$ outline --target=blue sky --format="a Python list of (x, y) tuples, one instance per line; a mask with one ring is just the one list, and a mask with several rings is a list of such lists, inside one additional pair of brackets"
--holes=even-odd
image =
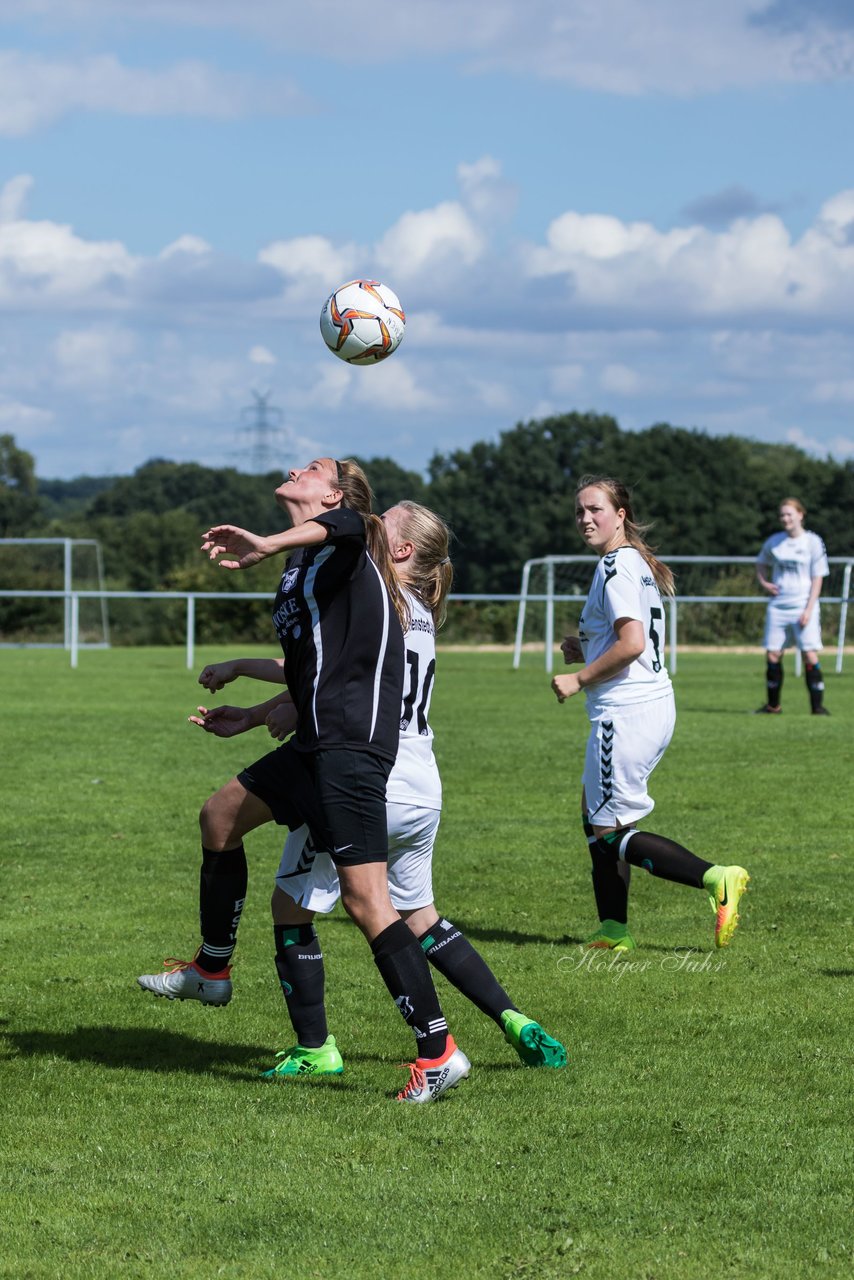
[[(242, 408), (261, 390), (283, 411), (282, 465), (321, 453), (385, 455), (422, 470), (433, 453), (493, 437), (521, 420), (574, 409), (610, 412), (628, 429), (660, 421), (798, 445), (821, 456), (854, 457), (854, 143), (854, 10), (839, 0), (527, 0), (374, 0), (369, 9), (341, 0), (62, 0), (0, 0), (0, 429), (34, 454), (41, 477), (127, 471), (154, 456), (224, 465), (240, 462)], [(333, 286), (366, 274), (392, 285), (407, 311), (407, 334), (399, 352), (379, 367), (351, 370), (324, 350), (317, 327), (321, 304)]]

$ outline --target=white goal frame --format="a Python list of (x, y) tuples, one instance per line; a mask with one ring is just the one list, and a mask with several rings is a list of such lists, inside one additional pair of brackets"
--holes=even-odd
[[(523, 566), (518, 608), (513, 660), (513, 669), (520, 667), (527, 603), (546, 604), (544, 635), (545, 669), (548, 674), (553, 671), (555, 642), (554, 627), (554, 607), (556, 602), (584, 603), (587, 594), (555, 594), (555, 566), (562, 564), (597, 564), (598, 556), (582, 555), (554, 555), (527, 560)], [(672, 675), (677, 669), (678, 621), (678, 605), (683, 604), (709, 604), (752, 603), (767, 604), (768, 598), (765, 594), (753, 596), (711, 596), (677, 595), (666, 600), (668, 611), (667, 641), (668, 667)], [(843, 566), (843, 584), (840, 596), (821, 596), (822, 603), (841, 605), (836, 647), (835, 671), (842, 672), (848, 608), (851, 597), (851, 580), (854, 557), (829, 557), (829, 564)], [(669, 556), (660, 558), (669, 565), (685, 564), (756, 565), (756, 557), (730, 557)], [(531, 569), (536, 566), (546, 566), (546, 593), (531, 594), (530, 589)], [(800, 671), (801, 652), (796, 650), (796, 669)]]
[(32, 596), (38, 598), (60, 598), (64, 599), (63, 622), (63, 639), (61, 643), (0, 641), (0, 648), (57, 648), (72, 650), (74, 622), (72, 615), (72, 599), (75, 594), (73, 587), (73, 554), (76, 547), (89, 546), (95, 548), (95, 560), (98, 591), (94, 594), (101, 600), (101, 619), (103, 631), (103, 641), (81, 643), (78, 636), (75, 643), (80, 647), (97, 649), (110, 648), (109, 622), (104, 581), (103, 559), (100, 541), (92, 539), (61, 537), (57, 538), (0, 538), (0, 546), (54, 546), (62, 548), (62, 588), (55, 591), (2, 590), (0, 597), (12, 598)]

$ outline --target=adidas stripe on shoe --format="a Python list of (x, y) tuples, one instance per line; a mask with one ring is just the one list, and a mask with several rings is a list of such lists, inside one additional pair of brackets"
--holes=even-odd
[(449, 1034), (445, 1053), (438, 1059), (418, 1059), (413, 1063), (403, 1065), (409, 1068), (410, 1078), (406, 1086), (397, 1096), (397, 1100), (409, 1103), (425, 1103), (433, 1101), (468, 1077), (471, 1067), (470, 1061), (457, 1047), (452, 1037)]

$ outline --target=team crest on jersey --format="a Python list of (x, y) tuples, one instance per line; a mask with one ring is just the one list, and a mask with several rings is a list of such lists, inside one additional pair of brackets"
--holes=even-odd
[(283, 575), (281, 585), (281, 589), (283, 593), (287, 593), (293, 590), (299, 574), (299, 568), (297, 567), (286, 571)]

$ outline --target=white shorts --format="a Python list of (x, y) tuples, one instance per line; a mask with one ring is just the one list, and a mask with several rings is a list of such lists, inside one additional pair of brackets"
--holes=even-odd
[(805, 627), (801, 627), (799, 620), (803, 608), (781, 607), (772, 602), (767, 606), (765, 623), (764, 646), (767, 651), (776, 652), (792, 647), (802, 650), (822, 650), (820, 627), (820, 610), (817, 602)]
[(588, 821), (594, 826), (607, 828), (637, 822), (653, 810), (654, 802), (646, 789), (648, 780), (671, 740), (675, 725), (675, 702), (672, 693), (663, 698), (622, 708), (606, 708), (591, 715), (591, 731), (587, 745), (583, 781)]
[[(390, 802), (387, 806), (389, 849), (388, 876), (390, 899), (396, 911), (415, 910), (433, 903), (432, 854), (440, 819), (440, 810)], [(290, 833), (285, 844), (276, 878), (276, 885), (304, 909), (327, 914), (332, 911), (341, 896), (337, 870), (328, 852), (313, 850), (308, 829), (304, 826)]]

